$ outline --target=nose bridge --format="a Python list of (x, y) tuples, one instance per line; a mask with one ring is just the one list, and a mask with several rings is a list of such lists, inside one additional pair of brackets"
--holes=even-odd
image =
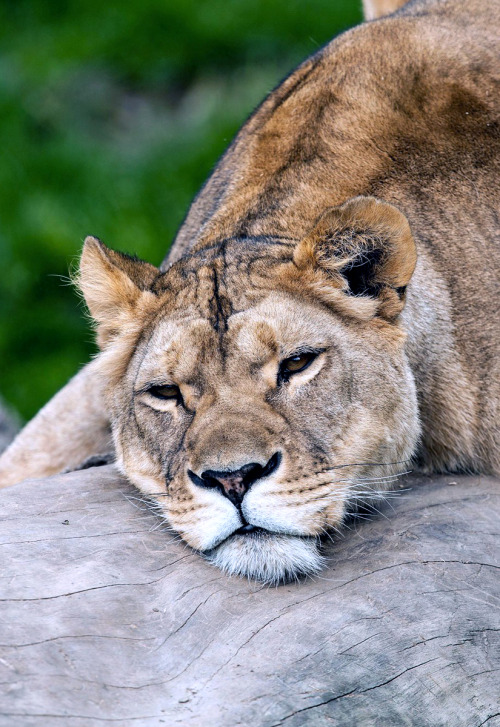
[(192, 424), (189, 438), (186, 442), (191, 468), (196, 472), (207, 470), (238, 470), (251, 461), (264, 466), (276, 449), (278, 429), (278, 419), (267, 404), (238, 393), (232, 396), (224, 392), (215, 398), (209, 406), (200, 408)]
[(225, 411), (240, 411), (245, 408), (258, 411), (259, 399), (258, 392), (254, 389), (242, 385), (241, 381), (235, 381), (233, 386), (228, 383), (220, 384), (215, 394), (215, 403)]

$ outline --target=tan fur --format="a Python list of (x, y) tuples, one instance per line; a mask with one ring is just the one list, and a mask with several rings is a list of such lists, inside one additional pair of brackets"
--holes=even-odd
[(24, 428), (7, 450), (0, 456), (0, 488), (19, 482), (24, 479), (46, 476), (77, 467), (86, 459), (94, 455), (103, 454), (110, 451), (111, 443), (111, 434), (109, 417), (103, 405), (103, 378), (100, 372), (100, 361), (95, 361), (89, 364), (70, 381)]
[(363, 0), (363, 4), (364, 16), (366, 20), (371, 20), (379, 18), (392, 13), (406, 4), (408, 0)]
[[(347, 32), (297, 69), (262, 105), (240, 132), (193, 205), (161, 270), (110, 250), (97, 240), (87, 240), (81, 260), (80, 285), (97, 325), (102, 354), (77, 380), (85, 382), (85, 397), (96, 381), (89, 419), (80, 384), (72, 383), (28, 426), (0, 461), (0, 479), (4, 484), (73, 464), (79, 446), (68, 433), (68, 420), (94, 433), (81, 439), (81, 459), (87, 457), (103, 421), (110, 421), (118, 466), (158, 507), (185, 540), (228, 571), (276, 581), (300, 572), (314, 572), (320, 564), (315, 537), (340, 523), (348, 506), (389, 486), (395, 473), (414, 463), (430, 471), (466, 469), (486, 473), (500, 473), (498, 428), (499, 372), (497, 200), (498, 168), (498, 6), (482, 0), (414, 0), (396, 14)], [(250, 486), (239, 509), (218, 489), (199, 482), (204, 471), (232, 472), (251, 463), (264, 467), (279, 452), (279, 467)], [(286, 380), (279, 377), (284, 360), (304, 350), (317, 352), (308, 367)], [(180, 399), (157, 399), (151, 386), (179, 386)], [(256, 538), (235, 534), (243, 519), (265, 530)], [(384, 13), (383, 3), (365, 3), (373, 17)]]

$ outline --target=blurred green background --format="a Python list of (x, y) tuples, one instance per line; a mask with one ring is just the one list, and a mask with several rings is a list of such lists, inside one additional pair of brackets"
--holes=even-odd
[(3, 0), (0, 6), (0, 136), (2, 144), (0, 174), (0, 393), (27, 420), (94, 352), (91, 331), (78, 298), (65, 279), (69, 268), (75, 264), (85, 235), (95, 234), (110, 246), (132, 253), (159, 265), (194, 195), (245, 118), (290, 69), (342, 30), (361, 21), (360, 0), (176, 0)]

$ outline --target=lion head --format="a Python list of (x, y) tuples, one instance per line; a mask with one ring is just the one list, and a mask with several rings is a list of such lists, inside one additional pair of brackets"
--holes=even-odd
[(163, 273), (152, 265), (108, 249), (95, 238), (87, 238), (82, 255), (79, 284), (97, 326), (101, 365), (119, 468), (143, 493), (155, 500), (168, 522), (188, 544), (228, 572), (274, 582), (317, 571), (321, 563), (318, 537), (339, 525), (350, 503), (394, 472), (413, 453), (419, 432), (415, 387), (404, 351), (405, 336), (399, 317), (416, 260), (415, 247), (406, 218), (392, 206), (370, 198), (358, 197), (339, 207), (328, 209), (304, 240), (276, 238), (226, 239), (193, 251)]

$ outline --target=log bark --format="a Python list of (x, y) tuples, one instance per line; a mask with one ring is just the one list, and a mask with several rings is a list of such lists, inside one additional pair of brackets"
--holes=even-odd
[(241, 724), (259, 727), (345, 726), (494, 727), (500, 724), (500, 571), (498, 541), (500, 505), (498, 481), (485, 477), (412, 477), (381, 514), (353, 523), (327, 547), (328, 567), (318, 578), (275, 588), (225, 576), (178, 540), (142, 503), (135, 490), (107, 466), (17, 485), (1, 492), (1, 525), (0, 662), (0, 725), (7, 727), (91, 727), (108, 723), (125, 727), (165, 725), (234, 727)]

